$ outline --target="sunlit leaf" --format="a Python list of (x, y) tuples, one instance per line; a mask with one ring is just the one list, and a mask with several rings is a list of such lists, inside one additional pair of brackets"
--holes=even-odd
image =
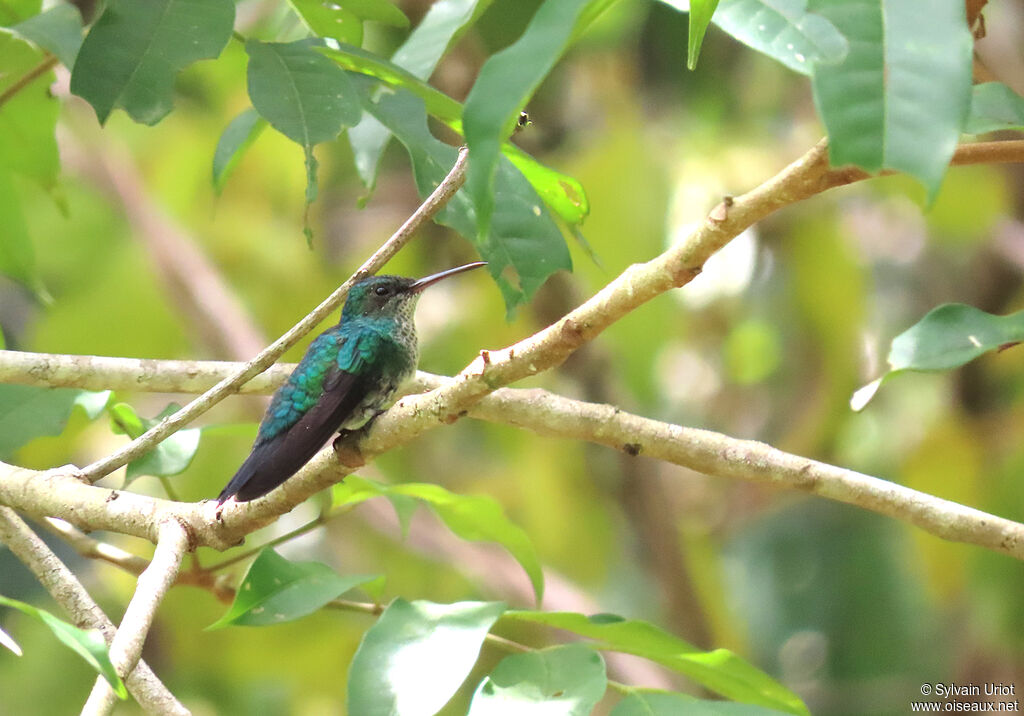
[(309, 29), (319, 37), (335, 39), (340, 42), (357, 46), (361, 45), (363, 36), (363, 22), (357, 14), (346, 8), (344, 3), (329, 3), (322, 0), (289, 0), (289, 3), (298, 14)]
[(223, 190), (229, 176), (234, 170), (244, 153), (255, 141), (258, 136), (267, 127), (267, 121), (261, 117), (255, 109), (249, 108), (241, 113), (232, 120), (224, 130), (218, 142), (213, 159), (212, 178), (215, 190), (219, 193)]
[(42, 289), (36, 269), (34, 248), (29, 235), (20, 200), (10, 173), (0, 166), (0, 222), (3, 226), (4, 235), (0, 245), (0, 272), (30, 288)]
[(719, 0), (690, 0), (689, 5), (687, 66), (690, 71), (696, 69), (700, 51), (707, 28), (711, 21)]
[(677, 716), (682, 713), (688, 716), (778, 716), (784, 712), (756, 705), (721, 701), (698, 700), (691, 696), (670, 692), (650, 690), (634, 690), (613, 709), (610, 716)]
[(964, 130), (968, 134), (980, 134), (993, 131), (1008, 129), (1024, 130), (1024, 98), (1002, 83), (990, 82), (974, 86), (970, 115)]
[(599, 648), (629, 653), (649, 659), (684, 674), (696, 682), (730, 699), (777, 709), (794, 714), (810, 714), (797, 696), (766, 674), (726, 649), (705, 651), (646, 621), (625, 619), (616, 615), (602, 614), (589, 617), (577, 613), (563, 612), (510, 611), (504, 616), (511, 620), (545, 624), (596, 640)]
[(850, 49), (842, 63), (816, 65), (812, 82), (816, 106), (828, 130), (830, 161), (835, 166), (852, 164), (871, 172), (889, 169), (906, 172), (924, 183), (933, 198), (940, 185), (970, 109), (973, 40), (965, 20), (963, 0), (913, 0), (879, 3), (874, 0), (810, 0), (807, 8), (824, 16), (850, 41)]
[(408, 602), (397, 598), (366, 633), (354, 657), (349, 670), (347, 712), (364, 716), (433, 716), (460, 687), (476, 661), (483, 641), (490, 628), (506, 608), (501, 602), (463, 602), (451, 604), (437, 604), (425, 601)]
[(535, 549), (527, 534), (505, 516), (500, 503), (487, 496), (470, 496), (453, 493), (437, 485), (425, 483), (405, 483), (390, 485), (375, 482), (351, 475), (331, 489), (335, 505), (355, 504), (377, 496), (413, 498), (427, 504), (456, 535), (469, 541), (491, 541), (500, 544), (518, 561), (529, 577), (539, 602), (543, 594), (543, 572)]
[(957, 368), (988, 352), (1009, 347), (1024, 340), (1024, 311), (1003, 316), (993, 315), (966, 304), (944, 304), (932, 310), (917, 323), (893, 339), (888, 356), (889, 371), (856, 392), (851, 402), (851, 409), (860, 410), (868, 403), (883, 382), (901, 371), (943, 371)]
[(463, 124), (466, 140), (471, 156), (466, 186), (476, 208), (477, 231), (482, 240), (488, 235), (494, 207), (501, 204), (495, 195), (496, 174), (502, 144), (512, 132), (519, 114), (527, 101), (567, 48), (580, 15), (593, 0), (546, 0), (537, 11), (523, 34), (516, 42), (490, 57), (481, 69), (466, 101)]
[(387, 0), (334, 0), (334, 3), (363, 19), (377, 22), (401, 28), (409, 27), (409, 20), (400, 9)]
[[(48, 190), (54, 186), (59, 170), (59, 162), (55, 133), (60, 104), (49, 92), (54, 76), (52, 72), (44, 72), (7, 98), (0, 112), (0, 194), (0, 219), (4, 228), (0, 245), (0, 270), (31, 287), (34, 269), (26, 257), (5, 267), (4, 254), (23, 251), (28, 231), (15, 216), (8, 203), (18, 206), (18, 215), (22, 211), (12, 195), (11, 177), (16, 174), (28, 177)], [(44, 53), (7, 29), (0, 27), (0, 92), (6, 91), (38, 69), (45, 60)], [(8, 237), (17, 248), (5, 247)], [(12, 269), (21, 274), (8, 273)]]
[(0, 629), (0, 645), (9, 650), (17, 656), (22, 656), (23, 652), (17, 642), (2, 629)]
[(476, 690), (468, 716), (508, 716), (519, 713), (542, 713), (546, 716), (589, 716), (604, 694), (607, 684), (604, 661), (598, 653), (580, 644), (570, 644), (543, 650), (511, 655), (504, 658)]
[(83, 630), (45, 611), (20, 601), (0, 596), (0, 605), (13, 608), (37, 619), (47, 626), (58, 639), (82, 658), (99, 674), (108, 682), (120, 699), (127, 699), (128, 694), (123, 682), (117, 674), (109, 659), (108, 648), (99, 630)]
[(319, 562), (292, 562), (278, 555), (273, 549), (268, 548), (261, 551), (249, 568), (238, 588), (233, 603), (227, 612), (207, 629), (218, 629), (229, 625), (244, 626), (267, 626), (295, 620), (312, 613), (353, 588), (376, 579), (374, 575), (340, 575), (328, 566)]
[(71, 91), (87, 100), (93, 107), (101, 124), (105, 123), (114, 107), (122, 107), (135, 121), (145, 124), (155, 124), (171, 111), (173, 104), (173, 85), (176, 74), (195, 61), (217, 57), (231, 36), (234, 19), (234, 3), (230, 0), (108, 0), (103, 13), (92, 26), (81, 47), (72, 72)]
[(74, 399), (74, 405), (81, 407), (84, 411), (90, 420), (96, 419), (103, 411), (107, 405), (112, 395), (112, 391), (107, 390), (105, 391), (80, 391), (78, 396)]
[(10, 28), (16, 33), (29, 40), (39, 47), (55, 55), (65, 67), (72, 69), (83, 40), (82, 34), (83, 30), (80, 13), (73, 5), (61, 3)]

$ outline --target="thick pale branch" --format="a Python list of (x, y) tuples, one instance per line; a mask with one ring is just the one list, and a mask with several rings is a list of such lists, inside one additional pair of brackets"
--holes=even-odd
[[(100, 630), (108, 644), (114, 639), (115, 627), (74, 575), (12, 509), (0, 505), (0, 540), (23, 562), (57, 602), (62, 606), (76, 625), (82, 628)], [(138, 666), (126, 680), (126, 685), (132, 695), (149, 713), (182, 716), (190, 713), (167, 689), (144, 662), (139, 662)]]
[(416, 231), (436, 214), (464, 183), (468, 154), (463, 148), (455, 165), (446, 178), (402, 226), (347, 280), (316, 308), (240, 370), (221, 382), (177, 412), (162, 421), (125, 447), (83, 469), (80, 473), (84, 479), (93, 482), (146, 453), (162, 440), (205, 412), (228, 395), (237, 391), (243, 384), (269, 367), (287, 350), (341, 305), (353, 283), (375, 272), (411, 240)]
[[(183, 524), (173, 519), (167, 519), (160, 524), (158, 540), (153, 557), (149, 565), (138, 579), (136, 590), (110, 645), (110, 659), (118, 674), (124, 678), (134, 670), (139, 661), (144, 643), (159, 604), (175, 580), (184, 555), (189, 547), (189, 535)], [(109, 714), (116, 703), (116, 696), (106, 680), (99, 676), (82, 711), (83, 716)]]
[[(467, 411), (470, 417), (517, 426), (540, 434), (599, 443), (632, 454), (641, 454), (713, 475), (785, 486), (864, 508), (916, 525), (944, 539), (975, 544), (1024, 560), (1024, 525), (870, 476), (779, 451), (767, 445), (644, 418), (607, 406), (568, 399), (545, 391), (502, 388), (480, 400)], [(306, 468), (277, 491), (247, 507), (225, 509), (223, 532), (217, 534), (204, 523), (206, 506), (175, 503), (86, 486), (63, 473), (30, 473), (22, 479), (50, 479), (66, 487), (52, 489), (46, 506), (59, 509), (68, 502), (67, 488), (90, 497), (89, 504), (105, 514), (108, 495), (120, 495), (128, 512), (145, 508), (148, 515), (173, 514), (189, 520), (202, 544), (225, 547), (255, 529), (250, 519), (261, 525), (341, 478), (349, 471), (326, 449)], [(401, 443), (401, 432), (390, 429), (412, 418), (414, 396), (409, 396), (380, 418), (382, 426), (364, 446), (364, 458), (392, 448)], [(179, 374), (193, 380), (212, 383), (235, 369), (236, 364), (198, 362), (191, 365), (174, 361), (168, 364)], [(450, 384), (453, 379), (420, 372), (406, 389), (435, 390)], [(97, 512), (76, 503), (75, 515), (86, 527), (116, 529), (116, 520), (96, 524)], [(77, 356), (43, 355), (56, 374), (66, 376), (63, 363), (75, 363)], [(3, 468), (21, 470), (0, 464), (0, 500), (6, 501), (11, 482), (4, 477)], [(104, 359), (112, 382), (118, 380), (123, 371), (112, 364), (120, 359)], [(139, 536), (147, 536), (146, 519), (131, 525)], [(38, 499), (17, 505), (32, 512)], [(290, 366), (278, 366), (281, 381)], [(100, 380), (100, 376), (91, 371), (87, 380)], [(0, 352), (0, 373), (6, 356)], [(59, 512), (45, 512), (65, 516), (66, 506)], [(183, 383), (171, 388), (181, 391)]]

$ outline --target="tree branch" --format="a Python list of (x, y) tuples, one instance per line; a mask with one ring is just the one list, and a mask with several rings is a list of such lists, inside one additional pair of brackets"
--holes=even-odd
[[(0, 505), (0, 539), (20, 559), (80, 628), (100, 630), (109, 646), (115, 634), (115, 627), (74, 575), (13, 510)], [(140, 661), (137, 667), (126, 680), (126, 686), (138, 703), (150, 713), (186, 716), (190, 713), (164, 686), (145, 663)]]
[[(188, 532), (182, 524), (172, 518), (161, 523), (155, 552), (149, 566), (138, 578), (136, 590), (110, 645), (110, 659), (118, 674), (124, 679), (134, 670), (139, 661), (144, 643), (151, 626), (157, 608), (176, 577), (184, 554), (190, 546)], [(98, 716), (111, 713), (117, 697), (104, 677), (97, 677), (94, 687), (82, 711), (82, 716)]]
[[(477, 402), (467, 413), (471, 417), (522, 428), (547, 436), (589, 441), (626, 452), (659, 459), (708, 474), (792, 488), (873, 511), (907, 522), (944, 539), (974, 544), (1024, 560), (1024, 525), (875, 477), (787, 453), (760, 442), (736, 439), (717, 433), (670, 424), (627, 413), (612, 406), (572, 400), (542, 390), (502, 388)], [(159, 515), (174, 515), (190, 524), (200, 544), (224, 548), (352, 471), (341, 465), (329, 447), (280, 489), (250, 504), (224, 509), (224, 524), (210, 526), (208, 507), (205, 503), (177, 503), (84, 485), (63, 471), (36, 472), (0, 463), (0, 501), (36, 514), (58, 515), (89, 529), (110, 529), (152, 539), (150, 524)], [(362, 444), (364, 456), (376, 455), (405, 442), (401, 426), (414, 418), (416, 396), (404, 397), (377, 421), (381, 423)], [(217, 380), (220, 374), (232, 373), (237, 364), (169, 361), (171, 368), (187, 382)], [(47, 380), (46, 375), (56, 374), (69, 381), (68, 369), (82, 357), (45, 354), (41, 360), (52, 369), (34, 380)], [(443, 390), (456, 380), (419, 371), (406, 390)], [(125, 373), (113, 364), (121, 359), (107, 359), (99, 363), (86, 360), (86, 366), (109, 368), (112, 383)], [(91, 371), (86, 379), (101, 382), (103, 374)], [(0, 376), (9, 353), (0, 351)], [(128, 522), (128, 518), (140, 510), (144, 517)], [(282, 382), (289, 366), (279, 365)], [(158, 371), (162, 361), (151, 361), (151, 367)]]
[(419, 228), (439, 211), (464, 183), (468, 152), (462, 149), (453, 168), (437, 188), (395, 233), (347, 280), (316, 308), (240, 370), (221, 382), (177, 412), (168, 417), (120, 450), (88, 466), (79, 472), (82, 478), (93, 482), (146, 453), (166, 437), (198, 417), (250, 379), (267, 369), (287, 350), (341, 305), (347, 295), (349, 288), (357, 281), (375, 272), (408, 243)]

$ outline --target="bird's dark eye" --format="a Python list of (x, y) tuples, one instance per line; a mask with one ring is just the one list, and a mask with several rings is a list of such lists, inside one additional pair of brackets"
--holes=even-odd
[(385, 286), (379, 286), (374, 289), (375, 294), (379, 296), (385, 296), (389, 294), (389, 289)]

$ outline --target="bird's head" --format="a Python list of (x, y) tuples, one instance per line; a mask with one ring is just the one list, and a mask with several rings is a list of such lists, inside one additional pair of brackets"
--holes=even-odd
[(350, 290), (342, 311), (342, 320), (363, 317), (399, 318), (410, 316), (418, 298), (424, 289), (448, 277), (486, 265), (486, 262), (474, 262), (417, 279), (391, 275), (372, 276), (354, 284)]

